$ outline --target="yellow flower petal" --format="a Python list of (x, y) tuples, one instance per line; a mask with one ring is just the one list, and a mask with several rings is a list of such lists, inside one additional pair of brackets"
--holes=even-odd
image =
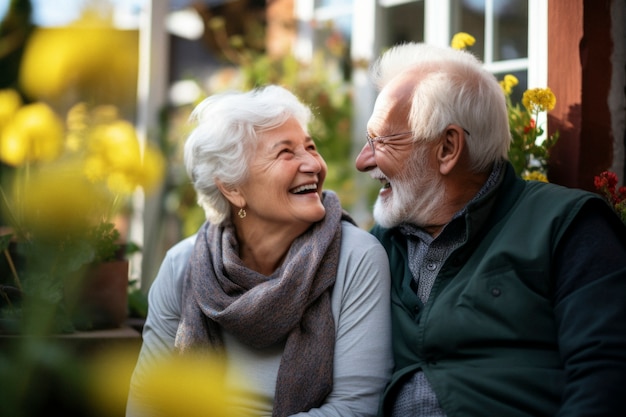
[(546, 175), (542, 173), (539, 171), (527, 171), (523, 173), (522, 178), (525, 180), (529, 181), (531, 180), (545, 182), (549, 182)]
[(457, 32), (453, 37), (451, 43), (451, 47), (454, 49), (460, 50), (473, 45), (475, 42), (475, 38), (469, 34), (464, 32)]
[(140, 181), (140, 185), (144, 190), (146, 194), (149, 194), (155, 190), (161, 183), (164, 177), (165, 165), (165, 160), (163, 156), (159, 151), (159, 150), (151, 146), (147, 146), (144, 152), (144, 156)]
[(537, 88), (533, 89), (530, 89), (525, 92), (522, 98), (523, 105), (532, 113), (552, 110), (555, 106), (556, 98), (550, 88)]
[(504, 76), (503, 80), (499, 81), (499, 83), (503, 91), (507, 96), (511, 94), (514, 86), (518, 85), (519, 81), (518, 80), (514, 75), (508, 74)]
[(0, 131), (6, 126), (20, 107), (22, 105), (22, 101), (20, 96), (15, 90), (11, 89), (4, 89), (0, 91)]
[(34, 103), (20, 108), (3, 132), (0, 147), (0, 159), (11, 165), (19, 165), (26, 162), (50, 161), (59, 156), (63, 147), (63, 124), (50, 107), (43, 103)]
[(508, 74), (504, 76), (504, 82), (512, 87), (518, 85), (519, 83), (518, 78), (511, 74)]
[(106, 208), (112, 204), (110, 198), (88, 182), (80, 173), (78, 164), (70, 163), (59, 164), (47, 166), (43, 169), (35, 171), (29, 177), (21, 177), (17, 179), (13, 191), (13, 199), (16, 203), (16, 212), (20, 214), (22, 225), (35, 236), (44, 239), (59, 239), (63, 236), (73, 236), (85, 234), (89, 229), (93, 225), (106, 214)]

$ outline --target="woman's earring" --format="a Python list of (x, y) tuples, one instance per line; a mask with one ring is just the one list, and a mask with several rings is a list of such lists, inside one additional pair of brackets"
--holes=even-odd
[(240, 208), (240, 210), (238, 212), (238, 216), (243, 219), (244, 218), (245, 218), (247, 214), (244, 208)]

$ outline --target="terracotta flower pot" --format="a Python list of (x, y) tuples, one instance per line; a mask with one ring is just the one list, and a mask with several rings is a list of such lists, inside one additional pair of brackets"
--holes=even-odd
[(128, 276), (129, 264), (127, 260), (115, 260), (91, 265), (86, 271), (72, 314), (77, 330), (116, 328), (121, 326), (125, 321), (128, 315)]

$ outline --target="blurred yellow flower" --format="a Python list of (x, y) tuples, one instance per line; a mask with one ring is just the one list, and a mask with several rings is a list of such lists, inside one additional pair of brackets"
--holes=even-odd
[(22, 107), (17, 110), (9, 123), (3, 129), (0, 138), (0, 159), (8, 165), (17, 166), (30, 162), (49, 161), (57, 158), (63, 149), (64, 131), (63, 123), (49, 106), (43, 103), (34, 103)]
[(530, 89), (524, 92), (522, 99), (522, 104), (532, 113), (534, 113), (552, 110), (555, 106), (556, 98), (551, 89), (547, 87), (548, 88), (540, 88)]
[(162, 153), (152, 145), (148, 144), (144, 149), (143, 154), (143, 159), (139, 177), (137, 182), (143, 189), (148, 194), (154, 191), (162, 182), (165, 170), (165, 159)]
[(106, 180), (109, 176), (122, 174), (127, 171), (139, 166), (141, 161), (139, 144), (134, 127), (128, 122), (123, 120), (119, 120), (112, 123), (96, 126), (88, 136), (88, 142), (86, 172), (89, 178), (94, 181)]
[(514, 87), (519, 84), (518, 78), (513, 75), (509, 74), (508, 74), (504, 76), (503, 80), (499, 81), (499, 83), (501, 87), (505, 94), (505, 95), (509, 96), (512, 92), (513, 87)]
[(534, 170), (536, 171), (526, 171), (522, 174), (522, 178), (525, 180), (532, 180), (544, 182), (549, 182), (546, 175), (544, 173)]
[(475, 38), (469, 34), (464, 32), (457, 32), (453, 37), (451, 43), (451, 47), (454, 49), (460, 50), (473, 45), (475, 42)]
[(6, 126), (20, 107), (22, 106), (22, 101), (20, 96), (15, 90), (11, 89), (4, 89), (0, 91), (0, 131)]
[[(198, 357), (183, 355), (158, 362), (143, 375), (144, 384), (141, 390), (145, 414), (154, 417), (230, 417), (241, 413), (234, 414), (232, 407), (234, 392), (226, 388), (223, 382), (223, 368), (221, 360), (206, 356)], [(107, 412), (122, 408), (126, 401), (127, 392), (121, 388), (128, 387), (128, 369), (132, 369), (136, 356), (132, 357), (127, 354), (111, 351), (100, 358), (93, 368), (91, 378), (91, 389), (94, 408), (103, 411), (104, 416), (115, 415)]]
[(0, 104), (7, 103), (3, 110), (8, 115), (9, 109), (18, 106), (4, 128), (0, 130), (0, 161), (16, 167), (13, 184), (7, 181), (6, 185), (12, 187), (7, 194), (0, 184), (4, 201), (2, 205), (6, 216), (17, 230), (51, 236), (58, 232), (59, 236), (71, 234), (82, 229), (83, 233), (98, 222), (110, 221), (125, 201), (122, 197), (132, 194), (140, 186), (147, 193), (152, 191), (161, 183), (165, 169), (165, 161), (160, 151), (150, 144), (142, 148), (133, 125), (119, 116), (116, 106), (102, 105), (91, 109), (83, 102), (70, 108), (66, 117), (67, 133), (62, 121), (47, 104), (40, 102), (21, 106), (10, 89), (0, 93)]
[(111, 198), (101, 190), (91, 184), (81, 175), (79, 163), (64, 161), (64, 164), (53, 164), (47, 165), (45, 170), (36, 170), (26, 175), (20, 175), (15, 178), (14, 186), (11, 193), (12, 207), (14, 213), (20, 220), (19, 226), (25, 230), (34, 237), (46, 240), (58, 239), (62, 236), (70, 237), (84, 235), (86, 230), (100, 222), (111, 204)]
[(103, 23), (97, 26), (84, 24), (78, 21), (69, 26), (50, 28), (36, 28), (31, 34), (25, 47), (19, 73), (20, 86), (29, 97), (57, 104), (69, 99), (88, 100), (99, 103), (112, 103), (119, 106), (132, 104), (136, 99), (136, 85), (138, 62), (138, 31), (119, 30), (107, 26)]
[(85, 172), (88, 178), (94, 182), (104, 181), (113, 193), (125, 195), (133, 193), (137, 187), (143, 187), (148, 192), (161, 180), (164, 167), (164, 163), (160, 153), (149, 144), (142, 152), (133, 124), (123, 120), (117, 120), (113, 122), (95, 127), (89, 136), (89, 145), (85, 165)]

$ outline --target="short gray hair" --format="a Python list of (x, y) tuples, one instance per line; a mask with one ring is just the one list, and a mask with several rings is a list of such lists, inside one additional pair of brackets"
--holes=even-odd
[(407, 43), (393, 47), (382, 55), (373, 65), (371, 71), (374, 82), (380, 90), (398, 75), (413, 72), (420, 77), (420, 82), (414, 82), (409, 122), (416, 138), (423, 140), (433, 139), (442, 133), (449, 124), (457, 124), (470, 132), (467, 142), (472, 168), (477, 171), (485, 171), (495, 160), (506, 159), (511, 141), (505, 95), (494, 75), (484, 69), (481, 62), (473, 55), (467, 51), (418, 43)]
[(245, 92), (231, 91), (210, 96), (197, 105), (190, 117), (190, 121), (198, 123), (188, 137), (184, 147), (184, 160), (187, 172), (196, 191), (198, 204), (204, 209), (207, 220), (215, 224), (220, 224), (230, 217), (230, 204), (217, 187), (218, 180), (227, 187), (239, 185), (247, 179), (250, 160), (257, 148), (258, 134), (279, 127), (291, 118), (297, 120), (305, 132), (312, 117), (309, 107), (300, 102), (297, 97), (283, 87), (270, 85)]

